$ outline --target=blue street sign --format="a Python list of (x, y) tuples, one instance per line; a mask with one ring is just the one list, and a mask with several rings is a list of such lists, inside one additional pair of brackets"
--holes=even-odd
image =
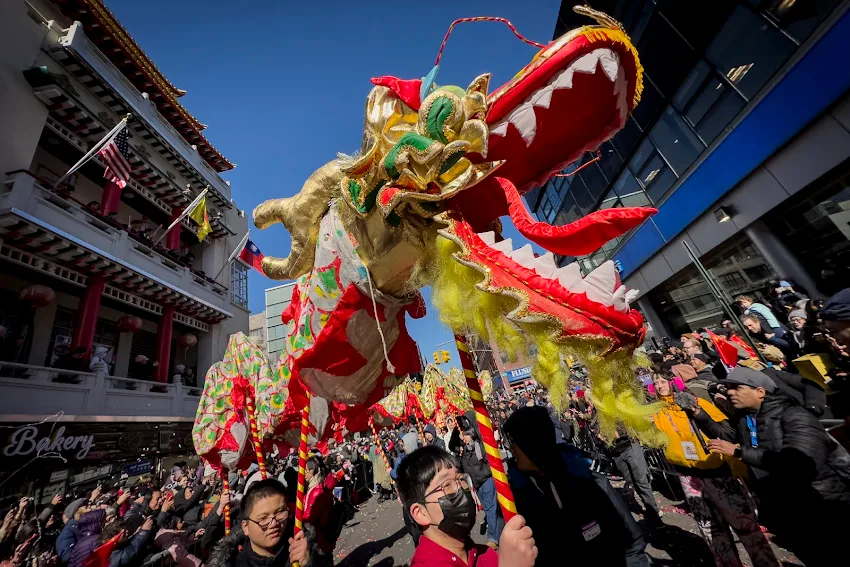
[(124, 471), (128, 476), (132, 476), (141, 475), (153, 471), (153, 461), (149, 460), (144, 460), (146, 461), (141, 461), (124, 466)]

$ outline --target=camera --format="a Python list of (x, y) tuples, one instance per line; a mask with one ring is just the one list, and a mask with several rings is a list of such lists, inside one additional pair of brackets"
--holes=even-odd
[(709, 394), (712, 398), (718, 395), (727, 396), (727, 385), (715, 382), (710, 382), (707, 386), (707, 390)]

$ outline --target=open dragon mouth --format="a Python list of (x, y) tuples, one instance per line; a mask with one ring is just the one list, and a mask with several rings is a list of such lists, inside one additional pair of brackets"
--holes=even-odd
[[(589, 151), (595, 150), (624, 126), (628, 115), (639, 99), (642, 88), (642, 71), (636, 52), (623, 31), (617, 27), (591, 26), (571, 31), (549, 45), (512, 80), (488, 96), (486, 121), (489, 128), (487, 160), (494, 162), (505, 161), (497, 171), (497, 176), (510, 180), (521, 195), (541, 184)], [(490, 179), (458, 195), (451, 204), (475, 227), (483, 231), (492, 219), (507, 214), (508, 202), (502, 198)]]

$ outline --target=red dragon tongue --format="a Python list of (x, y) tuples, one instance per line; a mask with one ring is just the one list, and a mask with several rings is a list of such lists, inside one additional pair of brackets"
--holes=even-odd
[(516, 187), (506, 179), (497, 176), (496, 180), (504, 191), (508, 203), (509, 213), (513, 224), (522, 235), (549, 251), (564, 256), (578, 256), (593, 253), (611, 240), (638, 226), (650, 216), (656, 213), (658, 209), (639, 207), (627, 208), (623, 207), (599, 210), (568, 225), (556, 226), (534, 220), (526, 209)]

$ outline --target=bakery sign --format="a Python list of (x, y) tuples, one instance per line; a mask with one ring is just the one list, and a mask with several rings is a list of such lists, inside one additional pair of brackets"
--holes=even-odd
[(41, 434), (36, 425), (24, 425), (14, 430), (8, 437), (8, 443), (2, 450), (2, 454), (7, 457), (19, 456), (24, 457), (36, 457), (47, 454), (57, 454), (63, 457), (80, 460), (85, 459), (94, 445), (94, 435), (66, 435), (66, 426), (61, 426), (45, 435)]

